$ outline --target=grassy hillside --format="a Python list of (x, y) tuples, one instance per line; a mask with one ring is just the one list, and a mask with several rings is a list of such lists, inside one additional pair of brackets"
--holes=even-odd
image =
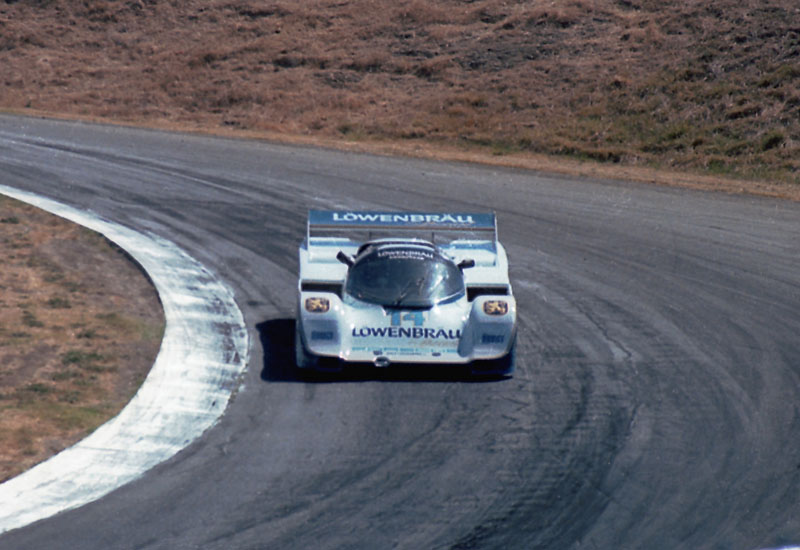
[(648, 166), (800, 184), (800, 4), (795, 0), (685, 0), (677, 3), (652, 0), (307, 0), (303, 1), (209, 0), (162, 1), (150, 0), (5, 0), (0, 6), (0, 107), (105, 117), (124, 121), (290, 133), (361, 140), (396, 140), (479, 147), (496, 154), (515, 152), (543, 153), (631, 166)]

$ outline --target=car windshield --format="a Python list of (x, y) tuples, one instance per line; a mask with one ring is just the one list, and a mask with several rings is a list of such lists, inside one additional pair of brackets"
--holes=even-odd
[(351, 268), (348, 274), (346, 286), (346, 292), (359, 300), (388, 307), (429, 307), (458, 298), (464, 293), (464, 281), (460, 270), (451, 262), (447, 260), (434, 251), (420, 247), (392, 247), (368, 253), (357, 261)]

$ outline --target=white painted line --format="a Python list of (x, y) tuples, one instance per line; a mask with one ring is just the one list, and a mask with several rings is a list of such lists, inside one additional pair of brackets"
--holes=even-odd
[(218, 420), (248, 363), (249, 341), (242, 314), (235, 302), (233, 292), (199, 263), (169, 241), (152, 234), (143, 234), (93, 215), (39, 196), (0, 185), (0, 193), (31, 204), (103, 234), (130, 254), (147, 272), (159, 293), (166, 319), (166, 329), (159, 354), (145, 382), (125, 409), (82, 441), (26, 472), (0, 485), (0, 534), (90, 502), (135, 479), (184, 448)]

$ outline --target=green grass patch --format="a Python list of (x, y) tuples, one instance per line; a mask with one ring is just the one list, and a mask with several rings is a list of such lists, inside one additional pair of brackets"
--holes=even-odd
[(62, 355), (62, 365), (73, 365), (79, 368), (86, 369), (90, 369), (96, 366), (98, 363), (107, 360), (104, 356), (96, 352), (89, 352), (81, 350), (70, 350)]
[(23, 389), (24, 391), (29, 392), (36, 394), (42, 395), (51, 393), (53, 391), (53, 387), (49, 385), (43, 383), (35, 382), (27, 385)]
[(83, 376), (79, 371), (70, 369), (57, 372), (52, 375), (51, 379), (56, 382), (60, 382), (72, 380), (79, 378)]
[(775, 87), (785, 84), (790, 83), (795, 79), (800, 78), (800, 67), (792, 64), (784, 64), (777, 67), (772, 70), (758, 81), (757, 85), (762, 88)]
[(33, 417), (52, 425), (62, 430), (92, 431), (107, 420), (110, 411), (107, 406), (76, 406), (77, 398), (72, 403), (65, 401), (41, 400), (32, 400), (20, 404), (20, 408), (23, 409)]
[(786, 138), (784, 132), (780, 130), (773, 130), (764, 135), (761, 140), (760, 147), (761, 151), (767, 151), (775, 148), (780, 146), (784, 142)]
[(46, 414), (48, 419), (53, 421), (55, 425), (63, 429), (69, 429), (92, 430), (101, 425), (107, 418), (109, 411), (107, 407), (79, 406), (75, 406), (69, 403), (59, 403), (45, 409)]
[[(69, 350), (61, 356), (62, 365), (69, 367), (75, 367), (89, 373), (96, 373), (111, 372), (116, 370), (116, 366), (104, 364), (108, 362), (110, 358), (96, 352), (80, 350)], [(91, 376), (87, 379), (81, 378), (80, 382), (94, 382), (97, 378)]]
[(79, 339), (93, 339), (98, 336), (97, 332), (93, 329), (83, 329), (77, 333), (76, 337)]
[(38, 319), (34, 313), (27, 309), (22, 311), (22, 322), (25, 326), (33, 328), (39, 328), (44, 327), (44, 323)]
[(164, 327), (163, 322), (153, 323), (149, 323), (137, 318), (122, 315), (115, 312), (97, 314), (96, 318), (102, 321), (108, 327), (115, 330), (137, 335), (140, 340), (147, 341), (161, 341), (163, 337)]
[(45, 302), (49, 308), (56, 309), (70, 309), (72, 306), (69, 300), (65, 298), (59, 297), (52, 297)]
[(32, 456), (37, 453), (34, 446), (35, 434), (34, 429), (26, 426), (22, 426), (12, 429), (5, 429), (0, 431), (0, 439), (4, 444), (17, 446), (21, 449), (24, 456)]

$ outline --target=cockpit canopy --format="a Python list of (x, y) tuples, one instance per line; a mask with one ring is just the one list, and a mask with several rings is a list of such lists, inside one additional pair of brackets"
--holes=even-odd
[(430, 243), (420, 241), (408, 243), (397, 242), (369, 243), (361, 248), (348, 272), (345, 292), (358, 300), (387, 307), (408, 308), (428, 308), (455, 300), (465, 294), (464, 279), (460, 269), (453, 261), (443, 255)]

